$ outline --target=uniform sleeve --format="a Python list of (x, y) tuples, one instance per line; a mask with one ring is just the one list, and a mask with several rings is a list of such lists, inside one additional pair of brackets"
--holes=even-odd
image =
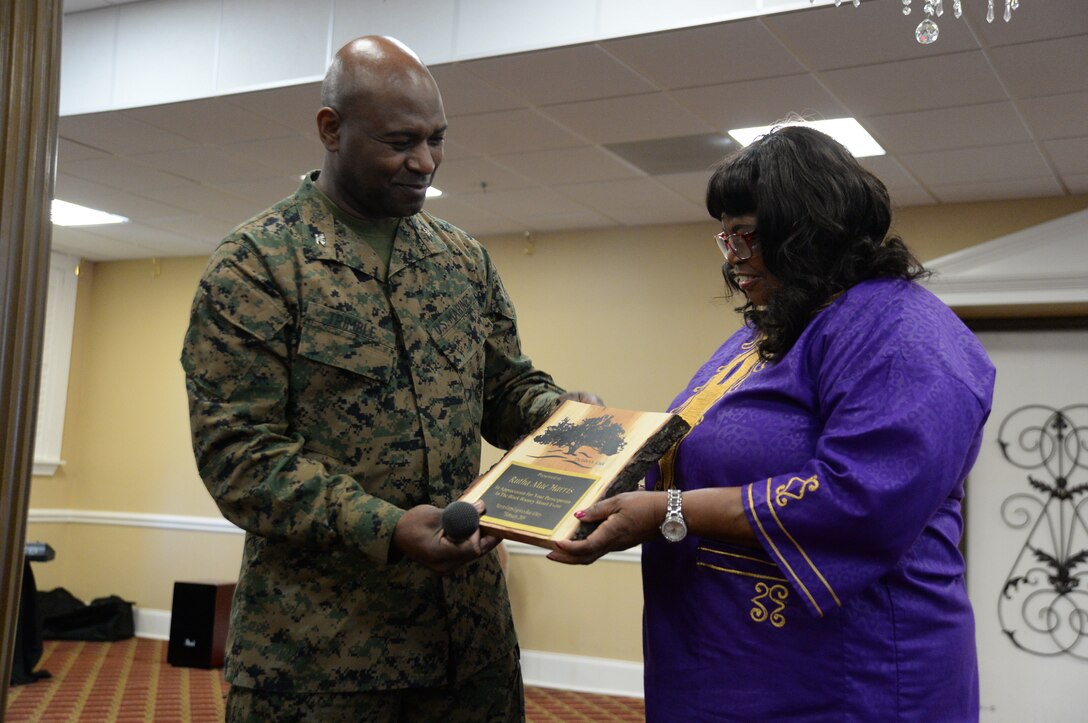
[(286, 299), (273, 282), (261, 259), (241, 240), (224, 243), (212, 259), (196, 292), (181, 357), (189, 403), (192, 439), (199, 473), (225, 518), (254, 535), (318, 547), (348, 546), (378, 563), (387, 562), (393, 530), (404, 511), (366, 493), (352, 476), (329, 473), (322, 462), (303, 456), (304, 439), (291, 431), (286, 414), (289, 392), (288, 355), (295, 324)]
[(800, 469), (743, 486), (742, 499), (749, 520), (761, 544), (814, 615), (822, 616), (877, 580), (897, 564), (950, 495), (955, 495), (977, 453), (990, 400), (929, 352), (933, 351), (896, 330), (848, 349), (837, 349), (838, 359), (823, 365), (818, 388), (825, 422), (813, 457)]
[(492, 326), (486, 342), (484, 393), (483, 436), (490, 443), (502, 449), (508, 449), (521, 437), (532, 431), (543, 422), (556, 406), (563, 391), (548, 374), (534, 367), (531, 360), (522, 352), (514, 308), (499, 276), (486, 257), (490, 290), (486, 313)]

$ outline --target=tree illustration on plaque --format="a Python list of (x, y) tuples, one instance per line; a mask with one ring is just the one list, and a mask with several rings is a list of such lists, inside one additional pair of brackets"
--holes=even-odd
[(538, 459), (554, 457), (562, 457), (579, 466), (590, 468), (591, 464), (581, 464), (586, 460), (590, 460), (594, 455), (581, 451), (583, 447), (595, 450), (601, 455), (610, 456), (622, 450), (628, 444), (624, 438), (625, 429), (611, 414), (588, 418), (576, 423), (565, 417), (559, 422), (549, 426), (540, 434), (534, 437), (532, 441), (563, 451), (558, 454), (549, 454), (533, 456)]

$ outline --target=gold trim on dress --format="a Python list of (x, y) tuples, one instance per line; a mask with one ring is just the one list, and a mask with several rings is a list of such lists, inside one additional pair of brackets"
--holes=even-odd
[[(767, 479), (767, 507), (771, 515), (779, 528), (785, 536), (792, 544), (808, 565), (812, 571), (825, 587), (838, 607), (842, 607), (842, 604), (832, 587), (797, 541), (792, 536), (785, 527), (775, 511), (772, 502), (770, 486), (772, 477)], [(794, 574), (795, 579), (800, 583), (799, 578)]]
[[(784, 507), (790, 499), (800, 501), (804, 496), (805, 492), (817, 490), (820, 485), (816, 474), (806, 479), (797, 477), (793, 477), (787, 482), (775, 488), (775, 503), (780, 507)], [(796, 492), (790, 490), (794, 482), (799, 482), (800, 484)]]
[[(766, 362), (760, 360), (754, 342), (747, 342), (740, 347), (745, 351), (723, 366), (718, 367), (714, 375), (704, 383), (693, 388), (692, 393), (685, 401), (670, 411), (684, 419), (690, 426), (689, 432), (702, 422), (707, 411), (730, 391), (734, 389), (752, 374), (762, 368)], [(659, 460), (660, 477), (658, 489), (668, 489), (675, 486), (675, 460), (682, 438)]]
[[(747, 485), (748, 506), (752, 511), (752, 515), (761, 533), (781, 563), (780, 568), (784, 568), (795, 581), (799, 589), (803, 592), (817, 612), (821, 618), (824, 614), (822, 609), (787, 560), (783, 555), (765, 529), (757, 511), (752, 494), (752, 489), (755, 483)], [(768, 478), (766, 482), (769, 488), (772, 478)], [(771, 498), (768, 494), (768, 506)]]
[[(756, 622), (769, 622), (776, 628), (785, 627), (786, 619), (782, 612), (785, 608), (789, 593), (788, 587), (784, 585), (774, 585), (770, 586), (762, 582), (755, 584), (755, 589), (758, 594), (751, 601), (754, 607), (750, 611), (750, 618)], [(774, 610), (769, 611), (763, 603), (764, 600), (771, 600), (775, 605)]]

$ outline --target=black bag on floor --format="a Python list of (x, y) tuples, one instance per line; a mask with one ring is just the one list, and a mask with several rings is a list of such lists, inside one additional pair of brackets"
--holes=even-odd
[(135, 630), (133, 604), (115, 595), (92, 600), (90, 604), (85, 604), (62, 587), (53, 590), (39, 593), (39, 605), (42, 618), (42, 638), (48, 640), (116, 641), (133, 637)]

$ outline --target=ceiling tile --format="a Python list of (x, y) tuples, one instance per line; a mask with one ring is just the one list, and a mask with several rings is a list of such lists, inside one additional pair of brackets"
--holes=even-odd
[(226, 182), (219, 179), (209, 179), (203, 184), (213, 189), (219, 189), (234, 197), (248, 201), (253, 204), (250, 211), (240, 214), (238, 219), (239, 223), (269, 207), (281, 200), (291, 195), (299, 188), (300, 180), (298, 176), (292, 177), (269, 177), (254, 181)]
[(903, 155), (901, 161), (927, 188), (974, 183), (982, 184), (1020, 178), (1041, 178), (1053, 175), (1046, 161), (1035, 146), (1030, 143), (1004, 146), (961, 149)]
[(454, 119), (448, 131), (443, 144), (443, 162), (447, 162), (460, 159), (481, 157), (481, 153), (456, 142), (451, 136), (455, 136), (459, 128), (459, 119)]
[(92, 148), (111, 153), (124, 154), (188, 148), (196, 145), (193, 140), (141, 121), (129, 115), (126, 110), (108, 113), (65, 116), (59, 119), (58, 134), (61, 138), (70, 140)]
[(282, 175), (299, 175), (321, 167), (324, 156), (324, 148), (316, 136), (305, 136), (298, 135), (288, 137), (226, 145), (221, 150), (227, 155), (243, 159), (256, 159), (262, 166)]
[(109, 211), (126, 217), (132, 221), (137, 221), (174, 216), (185, 211), (174, 205), (150, 199), (131, 193), (122, 193), (118, 192), (115, 199), (110, 202)]
[(655, 90), (654, 86), (645, 79), (595, 45), (581, 45), (531, 53), (472, 61), (465, 64), (465, 69), (493, 85), (523, 99), (531, 105), (547, 105), (643, 93)]
[(989, 181), (977, 181), (967, 184), (936, 185), (930, 189), (940, 202), (948, 203), (982, 201), (1015, 198), (1030, 198), (1060, 195), (1062, 191), (1061, 186), (1051, 177), (1041, 177), (1035, 178), (1024, 177), (1020, 178)]
[(1088, 173), (1088, 135), (1083, 137), (1046, 141), (1042, 143), (1047, 154), (1052, 160), (1059, 172), (1064, 175), (1074, 175)]
[(256, 201), (242, 199), (224, 191), (193, 182), (167, 189), (143, 189), (141, 194), (150, 198), (164, 202), (211, 219), (230, 224), (228, 228), (238, 224), (263, 208), (270, 205), (279, 198), (273, 198), (263, 205)]
[(1037, 97), (1022, 101), (1017, 104), (1026, 120), (1030, 129), (1037, 139), (1051, 139), (1082, 135), (1088, 127), (1088, 91), (1054, 96)]
[(1081, 175), (1068, 175), (1063, 178), (1065, 184), (1071, 193), (1078, 194), (1088, 194), (1088, 173)]
[(175, 174), (135, 163), (127, 159), (114, 156), (101, 157), (66, 163), (63, 170), (71, 175), (122, 190), (137, 192), (147, 188), (166, 188), (184, 184), (188, 180)]
[(855, 117), (913, 111), (1000, 101), (1007, 97), (1003, 87), (981, 51), (969, 52), (829, 71), (820, 76), (831, 93), (854, 112)]
[(109, 154), (105, 151), (101, 150), (61, 137), (58, 140), (58, 163), (65, 163), (69, 161), (85, 160), (91, 158), (99, 158)]
[(274, 116), (260, 115), (228, 102), (211, 98), (132, 109), (124, 112), (131, 117), (203, 144), (227, 144), (287, 136), (297, 132), (279, 121)]
[(663, 88), (671, 89), (796, 74), (804, 70), (802, 66), (778, 40), (757, 19), (608, 41), (601, 44), (604, 49)]
[(104, 227), (97, 227), (96, 234), (124, 243), (128, 243), (144, 250), (146, 256), (166, 256), (173, 257), (206, 254), (212, 250), (210, 244), (186, 236), (182, 234), (164, 230), (140, 223), (130, 223)]
[(542, 113), (549, 116), (573, 131), (596, 143), (614, 143), (698, 134), (715, 130), (670, 97), (666, 92), (551, 106), (541, 109)]
[(478, 238), (487, 236), (522, 232), (527, 229), (524, 224), (518, 224), (511, 219), (495, 217), (483, 218), (465, 217), (455, 216), (440, 216), (458, 227)]
[[(605, 149), (604, 144), (656, 142), (770, 123), (794, 113), (827, 118), (854, 115), (876, 135), (889, 154), (860, 161), (886, 183), (896, 206), (1087, 192), (1088, 74), (1082, 72), (1088, 52), (1088, 2), (1071, 0), (1022, 3), (1011, 23), (980, 21), (986, 0), (968, 0), (965, 19), (954, 19), (946, 6), (939, 42), (923, 47), (912, 40), (921, 9), (904, 18), (901, 0), (867, 0), (859, 6), (797, 9), (797, 1), (760, 0), (765, 16), (507, 56), (433, 66), (451, 122), (438, 184), (448, 195), (428, 201), (427, 208), (479, 235), (678, 221), (708, 222), (702, 202), (709, 171), (650, 175)], [(135, 223), (120, 231), (56, 231), (54, 246), (91, 259), (165, 256), (177, 236), (178, 253), (206, 254), (214, 237), (295, 191), (300, 173), (322, 163), (315, 122), (321, 87), (311, 78), (307, 83), (203, 100), (60, 118), (57, 197), (132, 216)], [(551, 2), (541, 16), (589, 18), (584, 0), (564, 0), (557, 16)], [(460, 3), (500, 27), (494, 0)], [(406, 5), (395, 16), (433, 33), (435, 28)], [(687, 0), (722, 18), (720, 0)], [(116, 22), (95, 24), (95, 38), (112, 39)], [(608, 13), (631, 13), (633, 4), (608, 0)], [(446, 0), (414, 0), (407, 5), (439, 10)], [(62, 84), (62, 93), (81, 98), (78, 85)], [(667, 18), (674, 5), (660, 4), (654, 17)]]
[(464, 226), (454, 219), (465, 219), (475, 222), (486, 220), (499, 220), (504, 218), (489, 211), (482, 210), (468, 201), (463, 197), (445, 195), (437, 198), (430, 198), (426, 200), (424, 210), (429, 213), (451, 222), (471, 234), (478, 233), (473, 225)]
[(761, 20), (809, 69), (824, 70), (862, 66), (925, 57), (979, 48), (969, 29), (964, 23), (951, 20), (951, 13), (946, 13), (946, 20), (939, 21), (940, 33), (937, 43), (924, 47), (915, 40), (915, 28), (922, 16), (921, 9), (906, 17), (902, 15), (900, 0), (869, 1), (857, 7), (823, 7), (806, 11), (765, 17)]
[(478, 193), (463, 197), (464, 201), (492, 214), (512, 218), (526, 218), (544, 215), (559, 216), (566, 214), (576, 215), (588, 211), (587, 207), (550, 189), (544, 188)]
[(908, 153), (1007, 143), (1028, 142), (1031, 138), (1015, 107), (1009, 102), (1003, 102), (888, 115), (867, 117), (865, 125), (882, 145), (893, 147), (900, 153)]
[(507, 168), (520, 173), (543, 185), (570, 183), (572, 179), (579, 181), (593, 181), (635, 177), (641, 175), (636, 169), (597, 146), (585, 146), (576, 148), (508, 154), (492, 157), (495, 162)]
[[(615, 220), (591, 210), (587, 209), (579, 213), (563, 214), (538, 214), (528, 218), (528, 222), (525, 226), (527, 231), (542, 232), (561, 230), (590, 229), (613, 227), (617, 224)], [(516, 228), (507, 232), (519, 232)]]
[(550, 119), (530, 109), (511, 110), (461, 117), (450, 130), (455, 136), (458, 144), (476, 152), (485, 152), (492, 154), (570, 147), (584, 145), (585, 141)]
[(859, 159), (860, 164), (875, 175), (884, 183), (892, 197), (893, 202), (902, 205), (905, 201), (901, 196), (905, 197), (909, 194), (914, 195), (917, 191), (926, 194), (917, 181), (902, 165), (898, 160), (889, 155), (867, 157)]
[(685, 198), (653, 179), (646, 178), (570, 185), (558, 189), (563, 193), (626, 226), (694, 222), (707, 220), (705, 208)]
[(589, 38), (597, 20), (597, 3), (583, 0), (551, 0), (545, 3), (509, 3), (493, 0), (458, 0), (454, 22), (455, 37), (466, 47), (475, 48), (479, 56), (492, 56), (526, 48), (543, 48), (582, 42)]
[(795, 113), (814, 118), (837, 118), (849, 115), (843, 105), (837, 101), (810, 75), (792, 76), (673, 91), (671, 96), (717, 130), (767, 125)]
[(930, 205), (937, 202), (933, 195), (920, 187), (917, 186), (910, 189), (900, 189), (892, 195), (892, 199), (893, 207), (898, 208), (917, 206)]
[(431, 66), (430, 69), (440, 89), (446, 114), (452, 118), (460, 115), (485, 113), (502, 110), (510, 110), (520, 107), (521, 103), (511, 94), (493, 86), (467, 70), (464, 63), (455, 63), (445, 65)]
[(511, 171), (485, 158), (472, 158), (460, 160), (443, 161), (436, 174), (435, 185), (445, 193), (455, 194), (480, 192), (486, 188), (487, 191), (499, 191), (525, 188), (537, 185), (523, 175)]
[(1088, 56), (1088, 34), (1059, 39), (999, 47), (990, 50), (991, 62), (1013, 97), (1026, 98), (1051, 95), (1088, 89), (1088, 74), (1085, 70), (1085, 60)]
[(739, 145), (732, 138), (717, 133), (610, 144), (604, 146), (607, 150), (649, 175), (677, 174), (695, 171), (707, 174), (725, 155), (738, 149)]
[(107, 261), (147, 257), (147, 252), (128, 243), (90, 233), (82, 227), (69, 227), (53, 226), (51, 248), (57, 252), (69, 254), (93, 261)]
[(701, 208), (705, 208), (706, 192), (710, 176), (710, 172), (690, 172), (692, 173), (672, 174), (657, 176), (656, 180)]
[(117, 189), (104, 185), (93, 180), (78, 177), (65, 173), (58, 173), (55, 179), (54, 197), (66, 201), (109, 212), (115, 212), (109, 207), (124, 193)]
[[(98, 48), (98, 54), (114, 58), (115, 69), (110, 78), (111, 91), (109, 97), (111, 107), (133, 107), (203, 96), (216, 91), (216, 69), (221, 67), (222, 47), (220, 43), (224, 3), (216, 0), (188, 0), (185, 4), (185, 13), (181, 13), (174, 2), (137, 2), (114, 15), (117, 41)], [(86, 55), (78, 55), (83, 63)]]
[(150, 227), (185, 236), (191, 240), (205, 243), (208, 252), (212, 251), (227, 235), (237, 223), (217, 220), (203, 215), (190, 214), (154, 220), (147, 223)]
[[(265, 165), (263, 156), (245, 156), (231, 153), (228, 147), (203, 146), (182, 151), (172, 151), (131, 156), (130, 161), (152, 168), (156, 168), (196, 182), (214, 178), (218, 182), (232, 182), (263, 179), (276, 172), (269, 165)], [(297, 169), (300, 174), (312, 169), (302, 167)]]
[(283, 78), (322, 77), (327, 69), (327, 48), (333, 0), (231, 0), (227, 2), (214, 2), (213, 7), (218, 21), (214, 56), (217, 88), (233, 90), (260, 87), (281, 82)]
[(264, 118), (270, 118), (294, 131), (317, 137), (316, 115), (321, 106), (320, 83), (306, 83), (298, 85), (233, 95), (223, 97), (224, 101)]
[(1002, 20), (1003, 2), (995, 6), (996, 17), (994, 23), (986, 23), (985, 18), (986, 3), (981, 0), (969, 0), (965, 5), (965, 17), (986, 46), (1009, 45), (1065, 36), (1088, 34), (1088, 14), (1085, 10), (1084, 0), (1044, 0), (1040, 2), (1024, 2), (1019, 9), (1013, 12), (1011, 21), (1007, 23)]

